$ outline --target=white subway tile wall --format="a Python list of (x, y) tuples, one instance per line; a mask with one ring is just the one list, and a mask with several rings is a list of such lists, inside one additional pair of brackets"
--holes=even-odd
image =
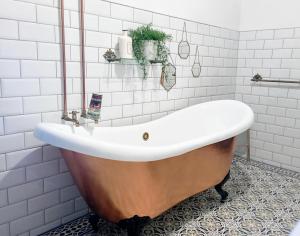
[[(260, 31), (240, 32), (186, 20), (188, 39), (191, 43), (191, 56), (186, 60), (182, 60), (177, 54), (177, 46), (182, 36), (183, 19), (125, 6), (100, 0), (85, 0), (87, 92), (90, 99), (92, 91), (103, 94), (103, 108), (100, 122), (102, 126), (115, 126), (135, 124), (149, 121), (190, 105), (211, 100), (236, 98), (244, 101), (252, 106), (256, 114), (256, 122), (251, 132), (253, 158), (290, 169), (300, 171), (300, 113), (300, 94), (297, 87), (265, 86), (250, 83), (250, 78), (258, 71), (264, 78), (293, 79), (300, 77), (300, 29), (281, 29)], [(61, 224), (87, 213), (87, 207), (80, 195), (57, 148), (45, 145), (34, 138), (32, 131), (35, 125), (41, 121), (60, 122), (62, 107), (61, 64), (60, 59), (59, 0), (6, 0), (0, 10), (0, 208), (0, 235), (37, 235)], [(141, 71), (135, 63), (128, 65), (106, 63), (102, 56), (107, 48), (117, 48), (117, 41), (122, 29), (134, 28), (147, 22), (172, 35), (174, 39), (168, 43), (177, 69), (177, 82), (174, 88), (168, 93), (160, 86), (159, 81), (161, 67), (157, 64), (149, 68), (149, 78), (143, 81)], [(81, 101), (79, 34), (78, 27), (78, 2), (74, 0), (66, 0), (65, 5), (67, 76), (69, 109), (80, 109)], [(192, 78), (191, 67), (194, 60), (196, 44), (198, 45), (201, 58), (202, 69), (201, 78)]]
[(300, 76), (300, 55), (299, 53), (300, 41), (299, 29), (290, 28), (288, 29), (280, 29), (240, 32), (240, 36), (238, 56), (236, 84), (236, 99), (243, 101), (250, 105), (253, 109), (255, 113), (255, 124), (251, 131), (251, 158), (270, 164), (300, 172), (300, 144), (299, 140), (300, 136), (300, 90), (298, 85), (277, 83), (273, 84), (260, 82), (260, 83), (251, 82), (250, 79), (258, 72), (264, 79), (295, 80), (299, 80)]

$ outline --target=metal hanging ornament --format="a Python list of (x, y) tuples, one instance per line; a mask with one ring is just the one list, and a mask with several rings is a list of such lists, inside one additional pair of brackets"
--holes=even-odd
[(162, 86), (167, 92), (171, 90), (171, 89), (176, 83), (176, 68), (174, 64), (173, 60), (170, 54), (168, 54), (169, 57), (171, 61), (171, 63), (169, 62), (165, 65), (162, 68), (161, 77), (160, 82)]
[(178, 54), (181, 59), (187, 59), (189, 57), (190, 53), (190, 46), (188, 41), (187, 38), (186, 24), (184, 21), (184, 24), (182, 34), (182, 38), (179, 44), (178, 45)]
[(192, 72), (193, 77), (197, 78), (198, 77), (200, 76), (201, 72), (200, 58), (199, 54), (198, 45), (196, 48), (195, 58), (194, 63), (191, 70)]

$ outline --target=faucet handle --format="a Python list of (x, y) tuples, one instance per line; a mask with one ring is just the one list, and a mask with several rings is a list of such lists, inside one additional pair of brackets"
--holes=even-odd
[(73, 114), (71, 115), (81, 113), (79, 112), (74, 110), (74, 111), (68, 113), (71, 114)]

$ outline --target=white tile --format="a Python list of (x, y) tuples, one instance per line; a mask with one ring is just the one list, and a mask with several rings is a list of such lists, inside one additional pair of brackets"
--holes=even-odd
[(160, 112), (169, 111), (171, 111), (175, 109), (175, 105), (174, 100), (170, 100), (168, 101), (160, 101), (160, 106), (159, 106), (160, 108)]
[(264, 48), (266, 49), (270, 49), (281, 48), (283, 47), (283, 40), (278, 40), (278, 39), (276, 40), (265, 40)]
[(300, 59), (282, 59), (281, 67), (284, 68), (299, 69), (300, 69)]
[(117, 92), (112, 94), (112, 105), (114, 105), (129, 104), (133, 103), (133, 93), (131, 92)]
[(85, 17), (85, 29), (89, 30), (93, 30), (98, 31), (99, 25), (99, 17), (94, 15), (86, 14)]
[(5, 132), (7, 134), (17, 133), (19, 132), (30, 131), (34, 129), (37, 124), (41, 122), (41, 115), (39, 114), (29, 114), (31, 115), (12, 116), (6, 117), (4, 118)]
[(44, 213), (42, 212), (38, 212), (40, 213), (33, 214), (11, 222), (10, 227), (10, 231), (12, 235), (18, 235), (23, 232), (33, 229), (40, 226), (44, 224)]
[(4, 153), (9, 152), (20, 150), (24, 148), (24, 134), (11, 134), (13, 135), (0, 136), (0, 153)]
[(284, 48), (300, 48), (300, 39), (285, 39), (284, 42)]
[(43, 146), (43, 160), (45, 161), (54, 160), (60, 158), (61, 158), (61, 153), (58, 147), (56, 147), (49, 145), (45, 145), (47, 146)]
[(22, 77), (55, 77), (56, 75), (56, 64), (55, 62), (45, 61), (39, 61), (23, 60), (21, 63), (22, 73)]
[(40, 87), (41, 95), (48, 95), (61, 94), (62, 92), (62, 83), (61, 79), (57, 79), (53, 78), (51, 79), (41, 79), (40, 82)]
[(39, 95), (40, 93), (39, 79), (3, 79), (2, 82), (3, 93), (2, 95), (6, 97), (30, 96)]
[[(271, 50), (255, 50), (255, 57), (258, 58), (271, 58), (272, 56), (273, 51)], [(274, 55), (273, 56), (274, 58)]]
[[(6, 162), (5, 155), (4, 154), (0, 154), (0, 172), (7, 170), (6, 169)], [(1, 191), (0, 193), (0, 207), (1, 205)]]
[[(37, 22), (40, 23), (48, 24), (53, 25), (59, 25), (59, 16), (60, 12), (57, 8), (38, 5), (37, 6)], [(65, 18), (65, 23), (67, 23), (69, 18), (66, 15)]]
[[(1, 190), (0, 193), (0, 207), (2, 207), (8, 205), (7, 194), (7, 190)], [(0, 234), (1, 236), (2, 234), (0, 232)], [(1, 229), (0, 231), (1, 232)]]
[(112, 106), (108, 107), (103, 107), (102, 110), (101, 119), (103, 120), (114, 119), (122, 117), (122, 106)]
[(90, 31), (86, 31), (86, 44), (87, 46), (102, 47), (107, 48), (111, 48), (111, 35), (107, 33), (98, 32)]
[(50, 192), (28, 200), (28, 210), (29, 214), (46, 209), (53, 206), (57, 204), (59, 204), (60, 199), (59, 195), (60, 197), (59, 191), (52, 191), (54, 192)]
[(18, 37), (18, 25), (17, 21), (12, 20), (0, 19), (0, 29), (1, 27), (0, 36), (2, 38), (13, 39), (17, 39)]
[(143, 106), (143, 114), (149, 114), (159, 112), (159, 103), (157, 102), (153, 102), (149, 103), (144, 103)]
[[(18, 185), (25, 183), (25, 169), (22, 168), (22, 169), (11, 170), (3, 172), (0, 173), (0, 181), (1, 179), (0, 185), (0, 189), (2, 189)], [(0, 223), (1, 221), (1, 217), (0, 218)], [(1, 212), (0, 214), (1, 215)]]
[(256, 34), (256, 39), (273, 39), (274, 37), (274, 31), (272, 30), (260, 30), (262, 31), (257, 31)]
[(79, 199), (78, 197), (75, 201), (75, 209), (76, 211), (86, 209), (88, 208), (88, 206), (84, 199), (81, 197)]
[(132, 118), (119, 118), (121, 119), (116, 119), (112, 120), (112, 126), (117, 127), (124, 126), (128, 126), (132, 125)]
[[(110, 74), (110, 69), (111, 69), (110, 65), (101, 63), (87, 63), (87, 77), (95, 78), (99, 78), (103, 77), (107, 78)], [(100, 81), (100, 85), (101, 85), (106, 82), (104, 81), (104, 82)], [(109, 83), (107, 80), (106, 81), (107, 83)], [(110, 85), (106, 85), (108, 86)]]
[(240, 32), (240, 38), (238, 39), (243, 40), (254, 40), (256, 37), (256, 31), (247, 31), (243, 32)]
[(10, 60), (0, 59), (0, 77), (3, 78), (16, 78), (20, 77), (20, 64), (18, 60)]
[(40, 148), (35, 148), (31, 149), (27, 149), (15, 152), (7, 153), (6, 156), (7, 168), (8, 170), (23, 167), (28, 166), (33, 164), (40, 163), (42, 160), (42, 149)]
[(71, 186), (61, 189), (61, 201), (63, 202), (74, 199), (80, 197), (80, 194), (77, 187), (74, 185), (72, 186)]
[(127, 117), (130, 116), (134, 116), (141, 115), (142, 113), (142, 104), (133, 104), (129, 105), (124, 105), (123, 108), (123, 116)]
[(4, 133), (4, 126), (3, 117), (0, 117), (0, 135), (3, 135)]
[(110, 16), (110, 4), (109, 2), (101, 1), (90, 0), (86, 0), (85, 3), (85, 10), (87, 13), (91, 13), (102, 16)]
[(34, 229), (30, 231), (30, 233), (32, 236), (36, 236), (48, 231), (52, 229), (56, 228), (61, 225), (61, 220), (59, 219), (60, 220), (56, 220), (46, 224), (46, 223), (42, 226)]
[(3, 3), (0, 9), (0, 17), (3, 18), (28, 21), (35, 21), (36, 19), (36, 14), (35, 5), (29, 3), (19, 2), (21, 1), (6, 0), (4, 5)]
[(38, 59), (41, 60), (60, 60), (60, 46), (59, 44), (47, 43), (38, 43)]
[[(78, 29), (70, 28), (66, 27), (65, 30), (65, 43), (68, 44), (75, 45), (79, 45), (80, 40), (79, 39), (79, 34)], [(86, 36), (87, 38), (87, 34), (86, 32)], [(59, 36), (58, 37), (60, 40)], [(89, 32), (88, 30), (87, 32)]]
[(10, 236), (9, 228), (9, 224), (2, 224), (4, 225), (0, 225), (0, 235), (5, 236)]
[(276, 78), (289, 78), (290, 71), (287, 69), (271, 69), (271, 77)]
[(53, 161), (45, 162), (44, 163), (32, 165), (27, 167), (26, 170), (26, 175), (27, 181), (30, 181), (47, 177), (52, 176), (58, 173), (58, 161), (56, 160)]
[(138, 9), (134, 9), (134, 22), (145, 24), (149, 24), (152, 23), (152, 12), (142, 10)]
[(103, 17), (99, 17), (99, 31), (108, 33), (119, 34), (119, 35), (122, 34), (122, 21), (120, 20), (114, 19)]
[(41, 146), (47, 144), (45, 143), (34, 136), (34, 132), (32, 131), (28, 131), (30, 132), (25, 132), (25, 148), (27, 149)]
[(54, 27), (50, 25), (41, 24), (22, 22), (19, 23), (19, 27), (20, 39), (23, 40), (27, 40), (43, 42), (55, 42), (55, 34)]
[(264, 47), (265, 41), (263, 40), (254, 40), (252, 41), (247, 41), (247, 49), (263, 49)]
[(275, 34), (274, 36), (275, 40), (276, 38), (281, 39), (288, 38), (292, 38), (294, 33), (294, 29), (292, 28), (290, 29), (281, 29), (275, 30)]
[(281, 64), (281, 60), (279, 59), (263, 59), (263, 67), (266, 68), (280, 68)]
[(49, 96), (43, 96), (25, 97), (23, 98), (24, 106), (24, 113), (35, 113), (39, 112), (56, 111), (57, 109), (57, 96), (53, 95)]
[(23, 112), (23, 107), (22, 98), (15, 97), (17, 98), (0, 98), (0, 116), (13, 115), (22, 114)]
[(70, 214), (74, 212), (74, 202), (72, 201), (68, 201), (68, 202), (57, 205), (53, 207), (49, 208), (45, 210), (45, 219), (46, 223), (51, 222), (62, 217)]
[(159, 14), (155, 14), (154, 12), (153, 17), (153, 25), (165, 28), (169, 28), (170, 26), (170, 17), (166, 15)]
[(292, 49), (274, 49), (273, 52), (273, 56), (271, 57), (276, 58), (291, 58), (292, 53)]
[(52, 176), (44, 179), (44, 191), (47, 192), (54, 191), (54, 190), (63, 188), (71, 185), (74, 183), (72, 177), (69, 172), (61, 174)]
[(10, 204), (22, 201), (26, 199), (30, 199), (31, 198), (39, 195), (43, 193), (43, 180), (37, 180), (39, 181), (35, 181), (9, 188), (8, 191), (8, 199)]
[(133, 8), (125, 6), (112, 3), (111, 4), (111, 15), (113, 18), (125, 20), (129, 21), (133, 21)]
[[(19, 218), (25, 216), (27, 212), (27, 205), (26, 201), (11, 205), (1, 208), (0, 215), (0, 224), (6, 223)], [(9, 215), (8, 213), (9, 211)]]

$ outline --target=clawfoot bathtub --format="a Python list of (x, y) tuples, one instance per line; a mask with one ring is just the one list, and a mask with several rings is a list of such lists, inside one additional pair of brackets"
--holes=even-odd
[[(100, 216), (112, 222), (118, 223), (128, 229), (129, 234), (134, 235), (139, 230), (132, 226), (139, 226), (148, 219), (155, 217), (188, 197), (215, 186), (224, 201), (228, 194), (222, 190), (222, 186), (228, 178), (234, 149), (235, 136), (247, 130), (252, 125), (254, 117), (252, 110), (245, 104), (234, 100), (219, 100), (195, 105), (173, 113), (160, 119), (146, 123), (137, 125), (120, 127), (77, 127), (70, 125), (47, 123), (41, 123), (35, 128), (35, 136), (47, 143), (61, 148), (63, 156), (82, 195), (92, 210)], [(97, 221), (97, 217), (93, 217), (90, 222)]]

